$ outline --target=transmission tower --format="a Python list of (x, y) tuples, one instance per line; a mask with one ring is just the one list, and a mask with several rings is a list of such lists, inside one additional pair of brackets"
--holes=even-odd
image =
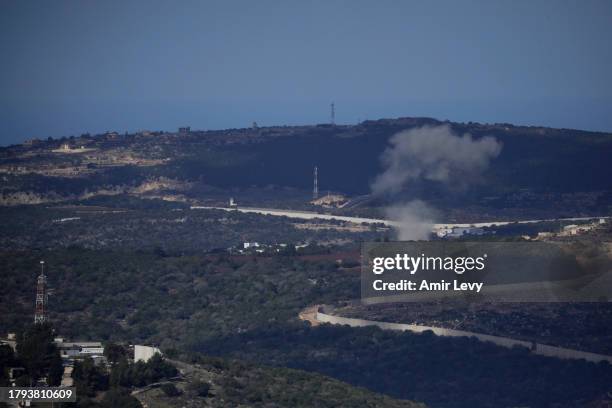
[(44, 272), (44, 261), (40, 261), (41, 267), (41, 272), (37, 279), (37, 286), (36, 301), (34, 321), (35, 324), (39, 324), (44, 323), (47, 319), (47, 303), (48, 299), (47, 286), (47, 278)]
[(316, 165), (314, 168), (314, 175), (313, 194), (313, 200), (319, 199), (318, 198), (319, 193), (318, 186), (318, 168)]

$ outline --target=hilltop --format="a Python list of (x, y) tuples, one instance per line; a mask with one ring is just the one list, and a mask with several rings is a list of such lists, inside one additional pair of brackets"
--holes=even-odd
[[(549, 215), (570, 215), (608, 213), (612, 200), (608, 177), (612, 172), (612, 134), (576, 130), (518, 126), (507, 124), (456, 123), (428, 118), (400, 118), (368, 121), (355, 125), (280, 126), (207, 131), (155, 132), (88, 134), (57, 139), (32, 140), (23, 144), (0, 148), (0, 172), (3, 179), (0, 204), (11, 205), (78, 201), (119, 194), (186, 202), (225, 201), (231, 196), (237, 196), (243, 202), (256, 205), (300, 206), (307, 202), (312, 188), (312, 172), (315, 165), (319, 167), (319, 185), (322, 192), (330, 191), (352, 196), (369, 194), (371, 182), (381, 171), (380, 155), (388, 145), (389, 138), (399, 131), (424, 126), (448, 125), (457, 134), (469, 133), (476, 139), (489, 135), (501, 142), (503, 148), (480, 182), (463, 191), (449, 193), (433, 183), (416, 183), (404, 195), (409, 198), (415, 196), (429, 200), (441, 208), (463, 207), (464, 211), (476, 213), (501, 212), (510, 215), (524, 210), (554, 213)], [(386, 199), (382, 197), (368, 204), (375, 207)]]

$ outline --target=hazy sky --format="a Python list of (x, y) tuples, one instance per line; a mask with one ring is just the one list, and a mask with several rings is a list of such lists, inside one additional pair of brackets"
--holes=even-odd
[(329, 103), (335, 100), (338, 123), (354, 123), (360, 120), (404, 116), (428, 116), (459, 121), (505, 122), (612, 131), (612, 1), (454, 1), (150, 1), (0, 1), (0, 144), (15, 143), (31, 137), (61, 136), (109, 130), (170, 129), (185, 125), (203, 129), (250, 126), (253, 120), (261, 125), (322, 123), (329, 121)]

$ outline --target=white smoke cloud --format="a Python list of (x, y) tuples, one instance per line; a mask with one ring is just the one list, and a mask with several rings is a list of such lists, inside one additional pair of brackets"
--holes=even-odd
[(427, 240), (430, 236), (436, 215), (436, 212), (424, 202), (420, 200), (415, 200), (410, 202), (391, 206), (385, 209), (385, 214), (388, 219), (401, 223), (397, 229), (397, 238), (400, 240)]
[(381, 160), (385, 168), (382, 174), (377, 177), (372, 185), (373, 194), (398, 193), (412, 181), (419, 180), (435, 181), (447, 184), (452, 182), (454, 186), (465, 187), (488, 167), (490, 160), (498, 156), (503, 145), (494, 138), (487, 136), (475, 141), (469, 133), (460, 137), (453, 132), (448, 125), (431, 127), (427, 126), (400, 132), (390, 138), (390, 146), (382, 153)]
[[(475, 141), (470, 134), (457, 135), (446, 125), (433, 127), (428, 126), (400, 132), (390, 138), (390, 145), (380, 157), (385, 170), (375, 180), (371, 186), (372, 192), (376, 195), (399, 193), (412, 182), (419, 180), (435, 181), (454, 188), (466, 187), (477, 179), (488, 166), (491, 160), (499, 155), (503, 145), (493, 137), (483, 137)], [(393, 205), (385, 210), (387, 217), (400, 223), (398, 230), (398, 240), (424, 240), (429, 238), (437, 212), (420, 199), (406, 203)]]

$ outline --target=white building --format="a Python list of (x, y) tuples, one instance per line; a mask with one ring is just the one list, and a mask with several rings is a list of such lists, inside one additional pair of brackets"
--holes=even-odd
[(156, 347), (147, 346), (141, 345), (134, 345), (134, 362), (140, 361), (147, 362), (156, 354), (162, 355), (161, 351)]
[(63, 338), (56, 338), (55, 343), (59, 350), (61, 357), (71, 359), (86, 357), (86, 356), (94, 358), (103, 356), (104, 348), (101, 342), (65, 342)]

